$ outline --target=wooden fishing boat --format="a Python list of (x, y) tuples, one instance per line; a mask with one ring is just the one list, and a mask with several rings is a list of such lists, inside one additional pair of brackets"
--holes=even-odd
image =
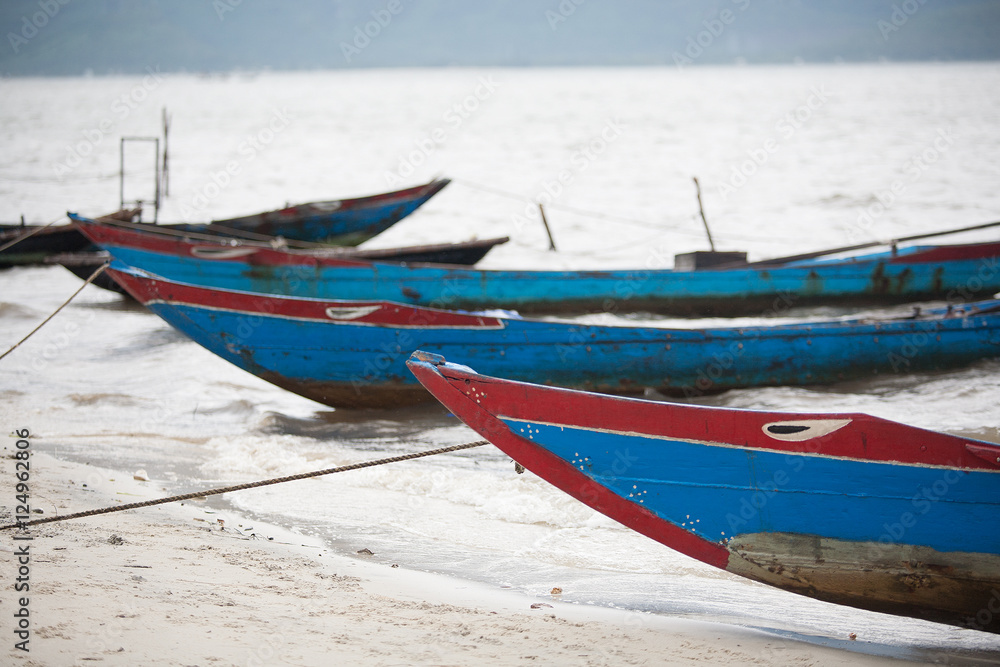
[(613, 393), (641, 393), (646, 387), (693, 395), (746, 386), (826, 383), (887, 373), (952, 368), (1000, 354), (1000, 300), (938, 310), (898, 319), (862, 319), (770, 326), (699, 329), (672, 329), (643, 326), (599, 326), (568, 322), (522, 319), (493, 312), (456, 312), (381, 301), (341, 301), (288, 297), (208, 288), (171, 281), (114, 263), (109, 274), (140, 302), (196, 342), (243, 369), (290, 391), (333, 407), (392, 407), (431, 399), (404, 366), (408, 355), (418, 348), (467, 360), (485, 370), (527, 381)]
[[(47, 256), (57, 253), (79, 252), (93, 245), (72, 225), (60, 225), (41, 229), (31, 236), (0, 252), (0, 267), (7, 267), (23, 265), (42, 264)], [(14, 241), (38, 226), (3, 225), (0, 229), (0, 247)]]
[(450, 179), (436, 179), (426, 184), (402, 190), (356, 198), (307, 203), (243, 217), (215, 220), (207, 225), (195, 224), (176, 224), (171, 227), (180, 231), (205, 232), (218, 235), (246, 238), (246, 233), (343, 246), (355, 246), (381, 233), (400, 220), (413, 212), (450, 183)]
[[(80, 252), (95, 247), (73, 224), (47, 226), (22, 224), (0, 224), (0, 268), (24, 265), (43, 264), (47, 258), (55, 254)], [(138, 210), (120, 210), (100, 219), (103, 220), (128, 221), (138, 214)], [(34, 232), (29, 236), (23, 238), (28, 232)]]
[[(438, 179), (423, 185), (398, 191), (357, 198), (306, 203), (243, 217), (216, 220), (209, 223), (171, 223), (157, 225), (138, 223), (155, 229), (168, 229), (180, 232), (209, 234), (223, 237), (266, 241), (279, 236), (288, 240), (343, 246), (355, 246), (379, 234), (414, 211), (448, 184), (450, 179)], [(46, 263), (46, 258), (56, 254), (80, 252), (92, 246), (73, 224), (50, 227), (40, 231), (33, 236), (0, 253), (0, 266)], [(0, 225), (0, 247), (37, 226)], [(131, 220), (132, 216), (125, 218), (115, 215), (115, 219)]]
[[(396, 263), (437, 263), (457, 265), (474, 265), (495, 247), (509, 241), (509, 237), (499, 237), (489, 239), (473, 240), (455, 243), (435, 244), (377, 249), (340, 248), (325, 250), (302, 251), (309, 254), (345, 256), (372, 261)], [(85, 280), (99, 267), (110, 261), (110, 254), (105, 251), (66, 253), (52, 256), (46, 259), (46, 263), (60, 264), (75, 275)], [(101, 274), (92, 282), (99, 287), (124, 294), (126, 293), (111, 277)], [(220, 238), (214, 244), (229, 253), (236, 247), (261, 247), (255, 242), (243, 242), (233, 245), (232, 241)]]
[(738, 410), (652, 402), (540, 386), (483, 375), (433, 354), (416, 352), (408, 363), (413, 373), (445, 407), (527, 469), (596, 510), (669, 547), (718, 568), (798, 594), (843, 605), (1000, 633), (1000, 531), (995, 530), (1000, 504), (1000, 446), (920, 429), (862, 414), (805, 414)]
[(342, 257), (320, 259), (269, 247), (230, 253), (205, 252), (196, 241), (167, 241), (72, 215), (85, 234), (123, 263), (175, 281), (226, 289), (317, 298), (388, 301), (454, 309), (503, 308), (549, 313), (644, 311), (685, 316), (696, 315), (728, 316), (748, 313), (781, 312), (798, 306), (879, 304), (938, 299), (967, 301), (991, 296), (1000, 290), (1000, 242), (957, 245), (915, 246), (837, 259), (810, 258), (786, 263), (694, 270), (522, 271), (415, 265), (389, 266)]

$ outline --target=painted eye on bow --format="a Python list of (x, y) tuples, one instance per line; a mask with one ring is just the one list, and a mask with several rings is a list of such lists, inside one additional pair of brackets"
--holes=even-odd
[(193, 256), (206, 259), (232, 259), (245, 257), (256, 253), (259, 249), (242, 247), (238, 248), (210, 247), (205, 247), (197, 246), (190, 249), (190, 252)]
[(818, 419), (816, 420), (799, 420), (767, 423), (762, 427), (762, 431), (770, 437), (777, 440), (795, 442), (803, 441), (827, 435), (851, 423), (851, 419)]
[(375, 305), (371, 306), (332, 307), (327, 308), (325, 312), (330, 319), (339, 320), (352, 320), (364, 317), (380, 309), (381, 305)]

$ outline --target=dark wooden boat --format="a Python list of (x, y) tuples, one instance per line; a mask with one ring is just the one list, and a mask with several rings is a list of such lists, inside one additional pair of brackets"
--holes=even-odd
[(1000, 445), (929, 431), (862, 414), (803, 414), (727, 409), (645, 401), (535, 385), (483, 375), (433, 354), (416, 352), (407, 364), (420, 382), (452, 413), (527, 469), (596, 510), (673, 549), (718, 568), (804, 596), (853, 607), (1000, 633), (1000, 532), (996, 528), (1000, 507)]
[[(39, 230), (35, 234), (0, 252), (0, 267), (8, 267), (18, 265), (42, 264), (45, 258), (55, 253), (68, 253), (82, 251), (92, 245), (73, 225), (61, 225)], [(37, 226), (4, 225), (0, 225), (0, 247), (15, 240)]]
[[(36, 265), (46, 263), (46, 259), (55, 254), (81, 252), (95, 247), (73, 224), (48, 226), (17, 224), (0, 224), (0, 269), (21, 265)], [(122, 210), (99, 219), (103, 220), (127, 221), (132, 219), (138, 214), (138, 210)], [(26, 233), (34, 232), (31, 236), (21, 239)]]

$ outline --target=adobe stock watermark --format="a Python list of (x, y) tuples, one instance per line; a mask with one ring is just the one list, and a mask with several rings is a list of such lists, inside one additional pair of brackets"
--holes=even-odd
[(8, 31), (7, 37), (14, 54), (19, 54), (21, 48), (29, 43), (29, 41), (39, 34), (60, 11), (63, 6), (69, 4), (70, 0), (38, 0), (37, 4), (41, 11), (22, 17), (20, 29), (17, 33)]
[(550, 9), (545, 11), (545, 17), (552, 31), (556, 31), (561, 23), (565, 22), (576, 12), (577, 8), (586, 2), (586, 0), (561, 0), (555, 11)]
[[(873, 559), (879, 558), (904, 538), (908, 531), (916, 526), (921, 518), (931, 512), (939, 502), (946, 498), (953, 486), (962, 481), (964, 475), (955, 469), (946, 469), (940, 477), (929, 484), (922, 484), (910, 499), (910, 508), (902, 512), (895, 521), (883, 523), (883, 531), (877, 542), (873, 542), (870, 547)], [(961, 463), (948, 461), (946, 465), (952, 468), (959, 468)]]
[(523, 212), (511, 214), (511, 223), (516, 231), (520, 232), (536, 218), (537, 204), (549, 205), (561, 196), (566, 186), (574, 182), (579, 174), (585, 171), (608, 150), (610, 146), (620, 137), (627, 128), (617, 117), (606, 121), (599, 133), (579, 146), (570, 159), (571, 168), (565, 168), (558, 171), (554, 180), (542, 180), (541, 189), (533, 201), (526, 202)]
[[(679, 69), (692, 64), (723, 35), (727, 28), (735, 22), (738, 15), (732, 10), (727, 8), (719, 11), (717, 16), (702, 22), (703, 29), (696, 34), (688, 37), (686, 46), (683, 53), (674, 50), (672, 56), (674, 63)], [(751, 0), (731, 0), (739, 12), (744, 12), (751, 5)]]
[[(680, 388), (684, 398), (689, 399), (702, 397), (729, 388), (728, 383), (723, 383), (722, 389), (718, 388), (719, 380), (748, 371), (743, 359), (746, 354), (746, 346), (755, 347), (760, 343), (760, 339), (748, 339), (745, 346), (743, 341), (735, 340), (722, 351), (716, 353), (694, 372), (696, 378), (692, 384), (687, 384)], [(794, 307), (800, 295), (784, 290), (778, 290), (769, 307), (762, 317), (779, 317)]]
[(492, 75), (480, 76), (473, 91), (447, 109), (441, 116), (442, 123), (413, 142), (415, 148), (404, 154), (400, 154), (395, 172), (386, 171), (384, 175), (387, 185), (393, 187), (403, 183), (410, 177), (456, 132), (476, 113), (480, 110), (483, 104), (492, 97), (501, 84)]
[(147, 75), (127, 92), (115, 98), (110, 104), (109, 115), (104, 118), (94, 127), (81, 131), (84, 140), (66, 147), (66, 156), (53, 167), (57, 178), (63, 178), (81, 165), (86, 157), (90, 156), (119, 123), (123, 121), (148, 100), (152, 92), (164, 82), (157, 64), (155, 68), (146, 66)]
[(927, 3), (927, 0), (905, 0), (900, 5), (893, 4), (892, 8), (893, 10), (888, 21), (884, 19), (879, 19), (876, 24), (884, 41), (888, 41), (889, 35), (900, 30), (909, 20), (913, 16), (919, 11), (921, 7)]
[(88, 311), (81, 321), (63, 321), (62, 330), (57, 334), (50, 335), (44, 346), (39, 350), (35, 351), (31, 361), (32, 368), (37, 372), (43, 371), (54, 361), (61, 359), (76, 343), (77, 337), (97, 318), (92, 311)]
[[(599, 487), (611, 487), (622, 478), (634, 467), (641, 462), (641, 457), (632, 454), (628, 448), (622, 449), (616, 448), (614, 453), (606, 452), (601, 459), (602, 469), (594, 471), (594, 463), (590, 458), (577, 454), (578, 458), (570, 459), (572, 466), (592, 479), (583, 483), (576, 495), (581, 501), (593, 507), (600, 501)], [(636, 484), (627, 497), (637, 504), (644, 504), (648, 490)]]
[(237, 148), (237, 152), (243, 159), (228, 161), (223, 169), (211, 173), (210, 180), (195, 192), (188, 203), (181, 203), (180, 210), (183, 220), (188, 221), (198, 212), (204, 211), (212, 200), (218, 197), (222, 191), (229, 187), (234, 179), (242, 170), (244, 165), (252, 161), (265, 149), (290, 125), (294, 118), (286, 108), (278, 109), (272, 107), (272, 114), (264, 127), (254, 133), (246, 135)]
[(719, 538), (727, 542), (734, 537), (745, 532), (759, 532), (760, 513), (769, 502), (780, 494), (793, 491), (792, 481), (811, 461), (810, 455), (821, 452), (834, 437), (832, 432), (802, 442), (797, 450), (789, 451), (784, 457), (784, 465), (777, 467), (769, 479), (755, 484), (753, 489), (746, 489), (751, 494), (741, 496), (738, 509), (734, 507), (738, 513), (728, 512), (725, 518), (729, 532), (728, 536), (724, 531)]
[(719, 185), (718, 192), (723, 201), (747, 184), (752, 177), (758, 172), (781, 147), (781, 142), (790, 140), (828, 101), (830, 93), (823, 84), (809, 88), (809, 94), (804, 103), (799, 105), (784, 115), (775, 125), (776, 136), (769, 137), (759, 146), (746, 151), (748, 158), (739, 164), (733, 166), (728, 180)]
[[(626, 277), (615, 282), (614, 289), (615, 297), (606, 299), (602, 304), (604, 312), (618, 314), (621, 310), (620, 300), (628, 301), (643, 289), (644, 285), (648, 284), (658, 272), (667, 268), (672, 259), (670, 254), (674, 246), (664, 245), (651, 247), (643, 263), (643, 268), (629, 273)], [(592, 341), (585, 332), (587, 327), (568, 330), (567, 340), (557, 344), (555, 348), (561, 362), (565, 363), (573, 358), (582, 347), (589, 354)]]
[[(991, 286), (1000, 270), (1000, 261), (995, 257), (981, 259), (976, 273), (967, 279), (964, 285), (950, 291), (946, 296), (947, 303), (951, 306), (972, 302), (986, 297), (994, 291)], [(990, 290), (988, 294), (982, 293), (986, 288)]]
[(353, 58), (361, 54), (392, 22), (395, 16), (399, 15), (403, 10), (402, 0), (389, 0), (384, 9), (374, 10), (370, 13), (374, 20), (366, 22), (363, 26), (357, 24), (354, 29), (353, 39), (350, 43), (342, 41), (339, 45), (346, 62), (350, 64)]
[(877, 201), (865, 208), (858, 216), (854, 226), (847, 233), (847, 238), (850, 243), (855, 243), (870, 230), (878, 218), (885, 214), (903, 194), (909, 186), (919, 181), (927, 170), (939, 160), (955, 144), (955, 138), (950, 128), (938, 129), (932, 144), (912, 155), (902, 167), (907, 177), (893, 181), (889, 188), (873, 193)]
[(993, 623), (1000, 613), (1000, 592), (994, 587), (990, 592), (990, 597), (982, 608), (972, 617), (966, 618), (966, 626), (971, 629), (982, 631), (986, 630)]
[(225, 20), (225, 15), (230, 12), (235, 11), (236, 8), (242, 4), (242, 0), (213, 0), (212, 6), (221, 22)]
[[(409, 330), (403, 330), (393, 343), (386, 342), (371, 350), (369, 355), (365, 357), (363, 368), (352, 375), (349, 381), (355, 396), (359, 397), (373, 384), (380, 382), (390, 368), (394, 366), (402, 368), (394, 374), (405, 373), (405, 361), (415, 349), (420, 349), (421, 343)], [(456, 301), (464, 295), (460, 281), (445, 277), (441, 282), (437, 297), (428, 304), (427, 308), (434, 310), (444, 310), (453, 309)], [(407, 322), (407, 328), (419, 329), (433, 324), (432, 317), (426, 310), (418, 309), (412, 312)]]

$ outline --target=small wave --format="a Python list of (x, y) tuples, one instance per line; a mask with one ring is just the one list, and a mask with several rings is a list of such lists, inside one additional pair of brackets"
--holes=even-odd
[(33, 310), (18, 304), (2, 302), (0, 302), (0, 317), (5, 318), (10, 318), (29, 319), (38, 317), (38, 313)]
[(130, 407), (140, 405), (139, 401), (128, 395), (113, 393), (96, 393), (94, 394), (71, 394), (67, 397), (77, 405), (86, 406), (91, 406), (99, 404), (107, 404), (119, 406), (126, 406)]
[(226, 414), (245, 415), (251, 415), (255, 410), (255, 404), (250, 401), (242, 399), (237, 399), (219, 406), (210, 408), (198, 408), (198, 413), (206, 415)]
[(257, 430), (265, 434), (293, 435), (322, 440), (376, 441), (380, 442), (406, 440), (418, 437), (429, 429), (454, 424), (456, 420), (443, 417), (438, 409), (429, 409), (425, 406), (416, 406), (392, 411), (354, 410), (319, 411), (313, 418), (298, 418), (275, 412), (267, 412), (257, 424)]

